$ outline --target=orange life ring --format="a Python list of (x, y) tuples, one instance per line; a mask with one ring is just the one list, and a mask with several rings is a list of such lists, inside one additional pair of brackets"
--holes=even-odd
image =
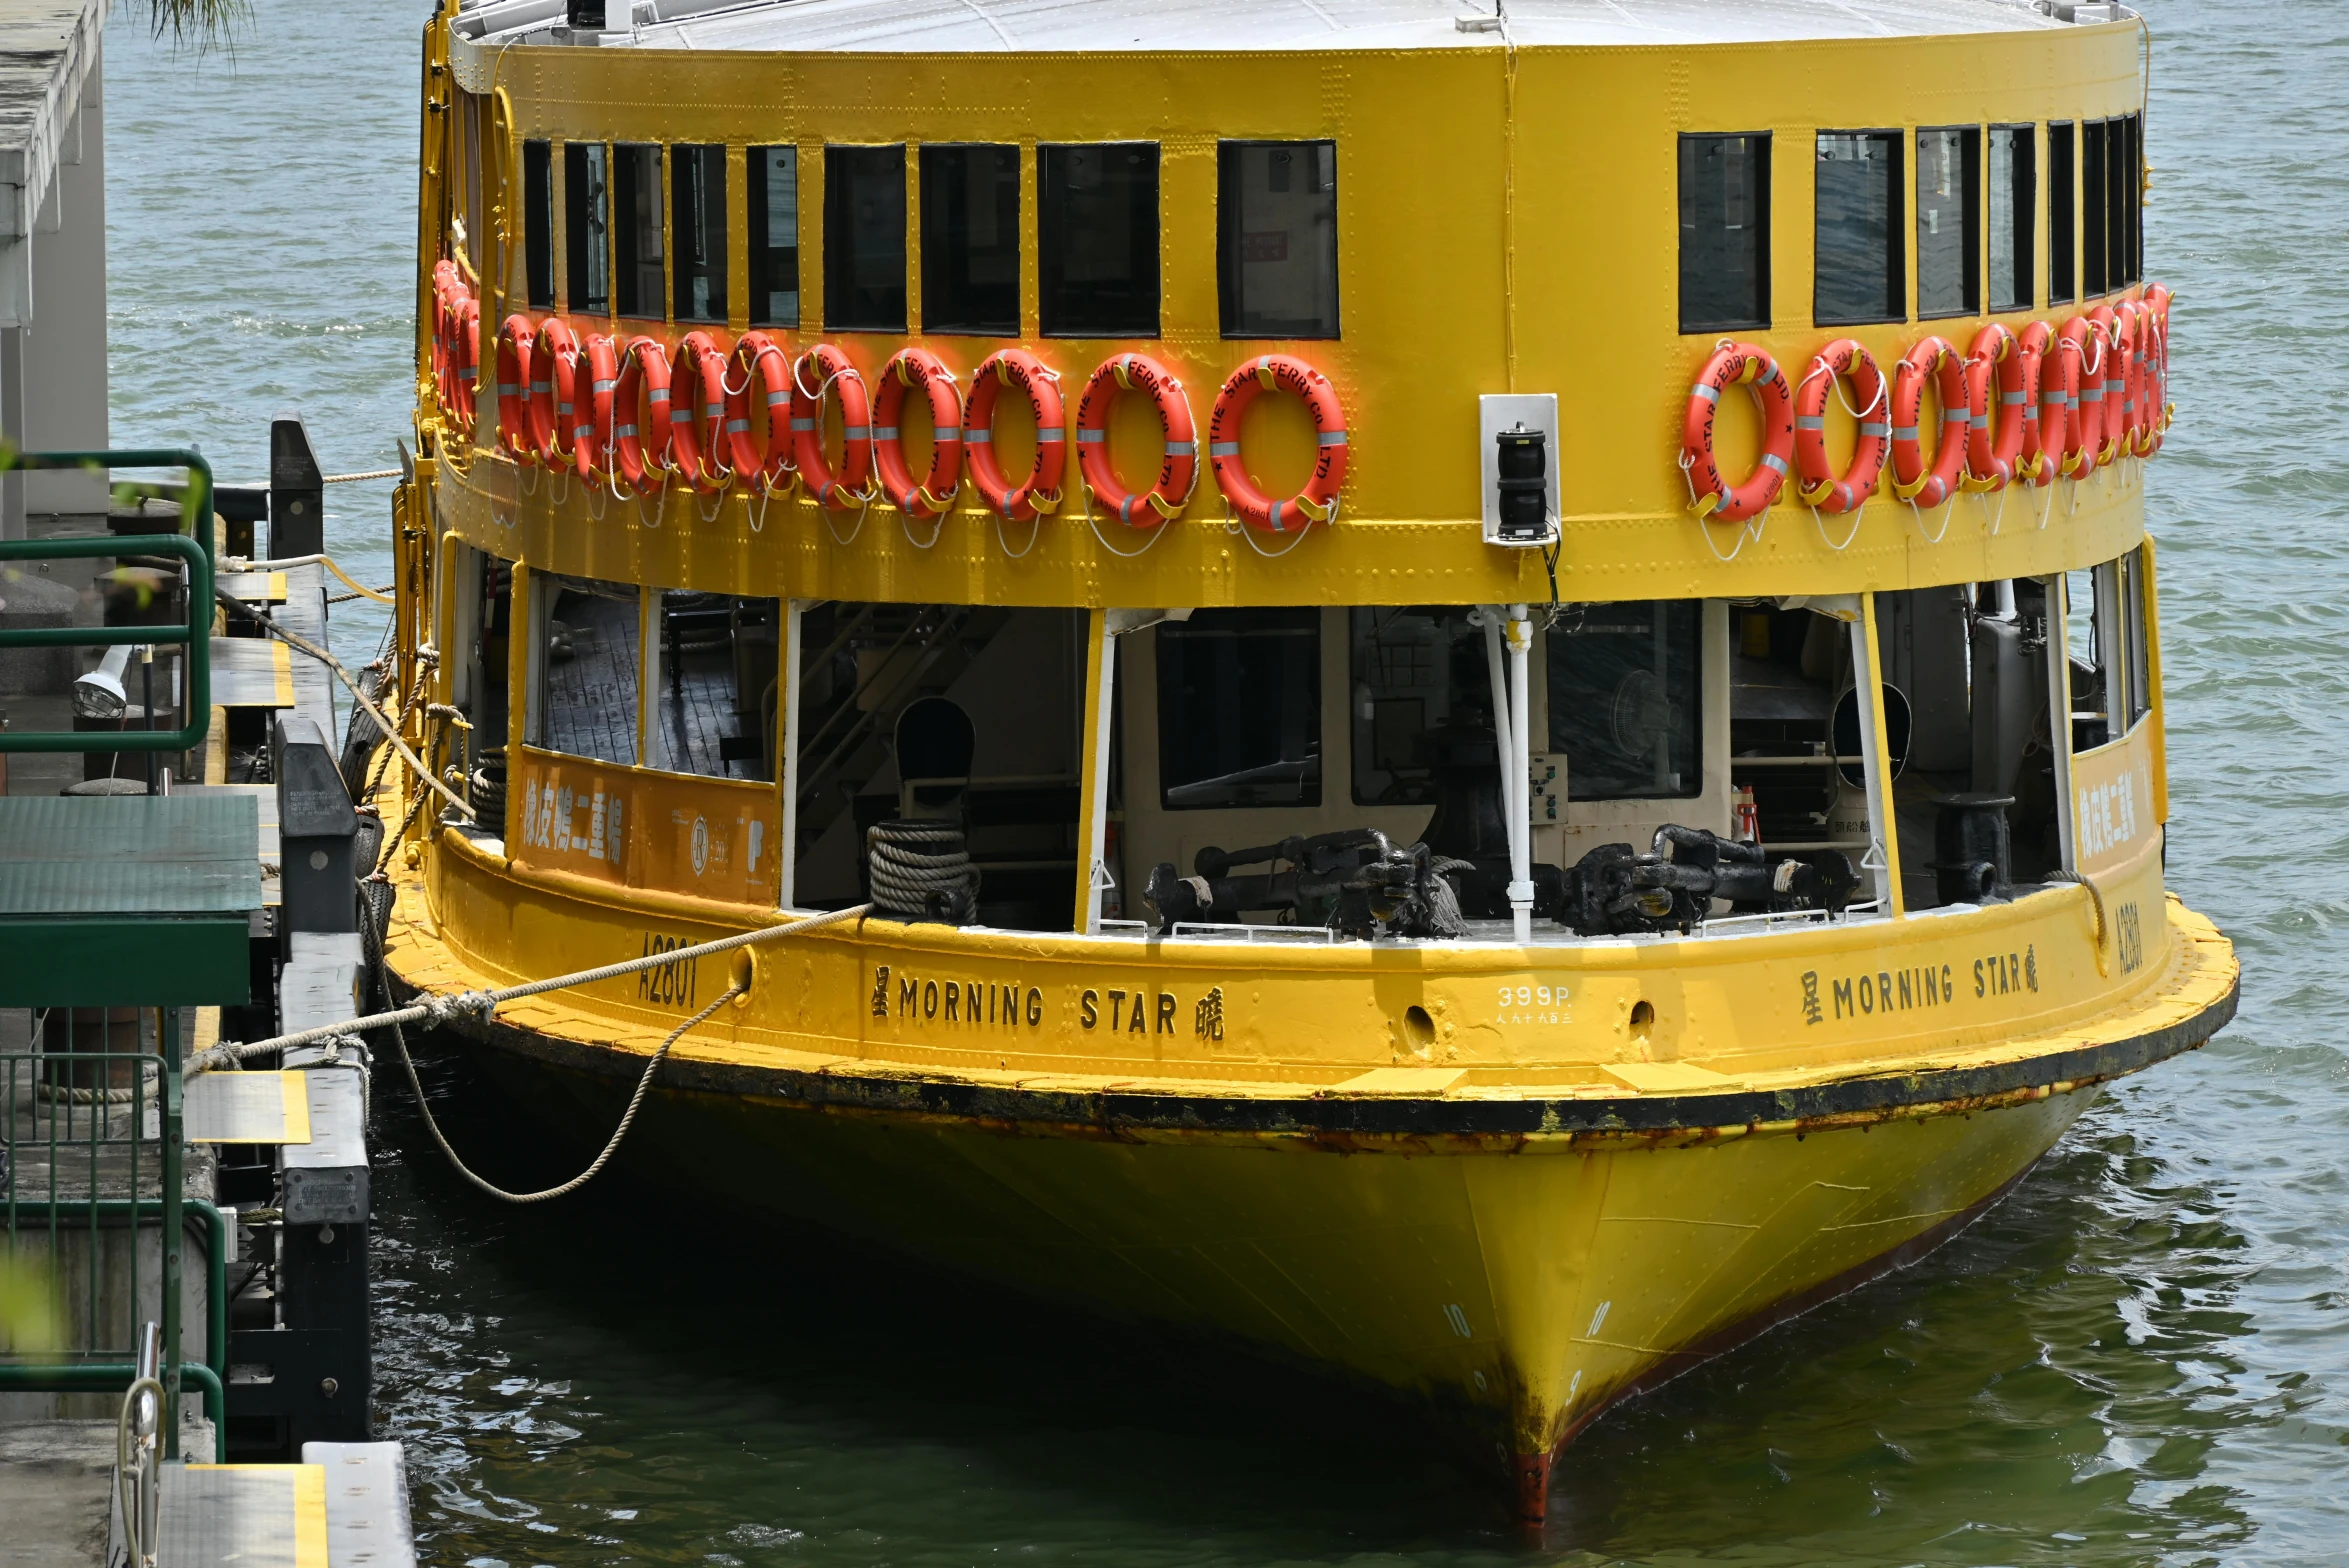
[[(1065, 413), (1057, 376), (1032, 355), (1020, 349), (1002, 349), (988, 356), (975, 371), (963, 413), (963, 455), (973, 483), (990, 509), (1008, 521), (1031, 521), (1059, 506), (1066, 459)], [(992, 414), (1001, 388), (1017, 388), (1028, 400), (1036, 423), (1036, 452), (1028, 472), (1016, 485), (1006, 476), (994, 452)]]
[(2059, 335), (2060, 351), (2072, 356), (2077, 383), (2077, 401), (2070, 410), (2072, 417), (2063, 448), (2062, 469), (2067, 476), (2081, 477), (2098, 466), (2105, 422), (2104, 371), (2107, 345), (2100, 327), (2089, 316), (2075, 316), (2066, 322)]
[[(1190, 499), (1197, 477), (1197, 440), (1192, 414), (1180, 381), (1160, 362), (1138, 353), (1123, 353), (1103, 362), (1091, 375), (1080, 400), (1077, 429), (1079, 475), (1095, 499), (1129, 525), (1139, 526), (1178, 515)], [(1156, 409), (1163, 436), (1163, 455), (1156, 479), (1149, 489), (1137, 493), (1124, 487), (1110, 459), (1108, 433), (1110, 411), (1120, 391), (1142, 391)], [(1135, 509), (1145, 503), (1156, 516), (1136, 519)]]
[(2168, 287), (2157, 282), (2145, 286), (2143, 301), (2147, 314), (2147, 408), (2149, 433), (2145, 449), (2148, 456), (2160, 449), (2175, 411), (2168, 400), (2169, 373), (2170, 311), (2175, 295)]
[[(796, 466), (811, 495), (828, 510), (844, 511), (863, 507), (871, 501), (872, 454), (870, 404), (863, 378), (840, 348), (821, 343), (800, 356), (792, 368), (791, 422)], [(836, 390), (843, 420), (843, 454), (839, 472), (835, 475), (822, 449), (824, 397)]]
[(665, 349), (657, 339), (640, 335), (629, 340), (621, 353), (611, 401), (610, 448), (613, 472), (620, 486), (635, 494), (645, 494), (672, 472), (669, 460), (673, 434), (671, 405), (673, 374)]
[[(910, 346), (897, 352), (883, 368), (873, 404), (874, 461), (883, 492), (909, 517), (926, 520), (942, 517), (951, 507), (960, 487), (963, 458), (963, 410), (952, 374), (933, 353)], [(918, 388), (924, 393), (932, 429), (931, 461), (926, 475), (917, 482), (906, 461), (900, 426), (908, 390)]]
[(531, 422), (530, 383), (532, 351), (538, 332), (527, 315), (515, 312), (501, 323), (496, 343), (495, 359), (499, 448), (519, 462), (536, 462), (538, 455)]
[[(1875, 360), (1860, 342), (1846, 337), (1830, 343), (1816, 357), (1794, 395), (1794, 455), (1800, 500), (1825, 515), (1856, 511), (1876, 490), (1888, 452), (1891, 426), (1885, 379)], [(1827, 401), (1841, 380), (1851, 380), (1858, 405), (1858, 436), (1850, 463), (1839, 477), (1833, 470), (1824, 435)]]
[[(755, 330), (745, 333), (737, 342), (727, 368), (725, 431), (730, 468), (770, 496), (779, 482), (787, 488), (794, 470), (794, 442), (790, 415), (791, 371), (788, 357), (767, 333)], [(766, 435), (763, 449), (751, 437), (750, 399), (755, 385), (764, 401)]]
[(1978, 331), (1966, 361), (1968, 427), (1964, 489), (1977, 492), (2000, 491), (2016, 477), (2030, 426), (2036, 424), (2036, 363), (2026, 356), (2012, 331), (1995, 321)]
[(580, 358), (573, 372), (572, 457), (580, 478), (594, 483), (605, 479), (613, 452), (613, 407), (618, 371), (615, 340), (606, 334), (590, 334), (582, 344)]
[(476, 427), (476, 398), (478, 375), (479, 326), (480, 306), (477, 300), (468, 295), (457, 303), (451, 313), (453, 338), (450, 357), (450, 397), (447, 407), (456, 429), (469, 438)]
[(2114, 305), (2116, 333), (2124, 358), (2126, 379), (2122, 449), (2125, 454), (2142, 457), (2146, 453), (2150, 422), (2151, 399), (2148, 378), (2147, 340), (2149, 336), (2149, 314), (2139, 299), (2126, 299)]
[(2100, 332), (2104, 348), (2103, 371), (2103, 427), (2095, 466), (2107, 466), (2125, 451), (2132, 412), (2129, 397), (2129, 350), (2122, 342), (2122, 323), (2111, 305), (2099, 305), (2087, 313)]
[(551, 317), (540, 324), (530, 363), (530, 432), (541, 461), (550, 468), (571, 462), (573, 383), (581, 351), (568, 325)]
[(2035, 425), (2026, 431), (2025, 448), (2017, 472), (2036, 486), (2050, 485), (2063, 473), (2065, 443), (2076, 421), (2078, 374), (2077, 359), (2048, 322), (2040, 321), (2029, 324), (2019, 338), (2021, 354), (2033, 361), (2038, 415)]
[(720, 494), (734, 478), (727, 387), (727, 357), (708, 332), (697, 330), (687, 333), (678, 344), (672, 370), (669, 420), (671, 461), (680, 476), (702, 494)]
[[(1893, 428), (1892, 437), (1893, 495), (1926, 511), (1945, 503), (1957, 490), (1965, 463), (1970, 412), (1964, 361), (1950, 343), (1938, 336), (1929, 336), (1915, 345), (1894, 369), (1892, 398)], [(1941, 408), (1940, 428), (1930, 469), (1924, 461), (1920, 425), (1923, 391), (1928, 379), (1933, 380)]]
[[(1348, 461), (1348, 441), (1343, 410), (1333, 386), (1317, 369), (1290, 355), (1272, 354), (1259, 357), (1235, 370), (1220, 387), (1210, 416), (1209, 459), (1218, 489), (1240, 520), (1254, 528), (1283, 533), (1334, 520)], [(1265, 391), (1285, 391), (1304, 401), (1315, 422), (1317, 447), (1315, 467), (1298, 494), (1282, 501), (1265, 497), (1249, 475), (1240, 455), (1240, 429), (1246, 409)]]
[(436, 263), (431, 271), (432, 323), (429, 369), (436, 397), (444, 409), (454, 408), (453, 366), (455, 362), (455, 312), (466, 291), (463, 280), (453, 260), (443, 259)]
[[(1690, 488), (1692, 510), (1705, 521), (1741, 522), (1760, 514), (1776, 501), (1789, 474), (1796, 435), (1792, 396), (1784, 376), (1772, 357), (1758, 347), (1724, 340), (1715, 350), (1692, 385), (1684, 414), (1681, 465)], [(1718, 402), (1728, 387), (1747, 385), (1759, 402), (1764, 426), (1764, 450), (1751, 475), (1734, 489), (1723, 480), (1713, 449)]]

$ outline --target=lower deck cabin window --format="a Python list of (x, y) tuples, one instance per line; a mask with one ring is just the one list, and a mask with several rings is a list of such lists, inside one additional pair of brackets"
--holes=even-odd
[(926, 333), (1016, 336), (1020, 329), (1020, 155), (1017, 146), (932, 144), (920, 148), (922, 219), (921, 231), (922, 327)]
[(553, 237), (554, 223), (550, 143), (542, 140), (525, 141), (523, 148), (524, 182), (524, 238), (527, 304), (536, 309), (551, 309), (555, 301)]
[(1989, 306), (1994, 312), (2030, 309), (2034, 296), (2037, 193), (2035, 175), (2035, 130), (2030, 124), (1991, 127), (1988, 154), (1988, 204)]
[(1224, 609), (1197, 611), (1188, 621), (1162, 623), (1155, 629), (1160, 775), (1163, 807), (1168, 810), (1320, 804), (1321, 797), (1320, 612), (1312, 609)]
[(1769, 182), (1770, 138), (1767, 134), (1685, 134), (1679, 137), (1679, 330), (1684, 333), (1740, 329), (1766, 329), (1770, 323), (1769, 274)]
[(653, 632), (659, 646), (651, 651), (649, 766), (708, 777), (771, 780), (778, 739), (780, 620), (778, 600), (672, 590), (660, 592)]
[(1037, 156), (1040, 327), (1044, 336), (1156, 338), (1160, 333), (1159, 146), (1140, 142), (1039, 146)]
[(799, 281), (797, 148), (790, 145), (748, 148), (746, 161), (748, 183), (746, 208), (749, 233), (750, 319), (754, 325), (797, 327), (799, 319)]
[(1980, 130), (1970, 127), (1920, 129), (1917, 133), (1916, 224), (1919, 317), (1926, 318), (1976, 314), (1980, 303), (1979, 180)]
[(1816, 140), (1814, 322), (1825, 326), (1906, 320), (1901, 171), (1903, 138), (1897, 131), (1819, 132)]
[(614, 164), (615, 272), (616, 314), (626, 317), (661, 318), (665, 294), (661, 148), (647, 144), (618, 144), (613, 149)]
[(1350, 611), (1352, 798), (1359, 805), (1433, 804), (1438, 797), (1433, 770), (1448, 736), (1481, 734), (1489, 741), (1494, 732), (1491, 686), (1484, 634), (1464, 606), (1358, 607)]
[(639, 592), (635, 585), (538, 573), (531, 576), (530, 593), (535, 634), (536, 688), (526, 714), (529, 742), (545, 750), (621, 765), (636, 765), (640, 669)]
[(673, 316), (679, 321), (724, 322), (727, 318), (726, 148), (721, 144), (678, 145), (671, 148), (673, 199)]
[(2049, 279), (2048, 300), (2051, 305), (2075, 302), (2078, 296), (2075, 126), (2068, 122), (2050, 122), (2047, 128), (2048, 155), (2047, 202), (2049, 254)]
[(907, 329), (905, 148), (901, 145), (865, 146), (834, 145), (825, 148), (824, 227), (824, 324), (831, 329), (901, 333)]
[(568, 143), (565, 147), (565, 182), (567, 310), (578, 315), (604, 315), (611, 312), (609, 226), (608, 148), (601, 143)]
[(1326, 339), (1339, 337), (1336, 146), (1334, 141), (1271, 142), (1225, 141), (1219, 147), (1220, 198), (1218, 220), (1222, 335), (1227, 338)]
[(1550, 751), (1566, 753), (1568, 798), (1575, 800), (1693, 797), (1702, 791), (1701, 603), (1692, 599), (1591, 604), (1569, 613), (1547, 632), (1547, 693)]
[(2066, 574), (2067, 650), (2071, 660), (2074, 751), (2087, 751), (2123, 737), (2152, 707), (2139, 554), (2132, 552), (2092, 568)]

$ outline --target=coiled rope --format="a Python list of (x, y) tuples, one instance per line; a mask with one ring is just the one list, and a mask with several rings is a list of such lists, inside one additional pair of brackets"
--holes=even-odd
[(930, 820), (894, 820), (877, 823), (868, 829), (868, 864), (873, 909), (903, 918), (966, 923), (974, 913), (981, 876), (969, 857), (964, 830), (947, 822)]

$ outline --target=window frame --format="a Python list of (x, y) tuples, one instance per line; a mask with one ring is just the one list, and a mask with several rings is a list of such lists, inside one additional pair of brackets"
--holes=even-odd
[(555, 247), (555, 205), (553, 167), (553, 142), (542, 138), (523, 141), (523, 169), (524, 293), (526, 305), (535, 310), (551, 310), (556, 304)]
[[(824, 144), (822, 247), (823, 331), (909, 335), (916, 287), (911, 277), (911, 211), (907, 193), (907, 143), (899, 142), (828, 142)], [(854, 294), (855, 253), (845, 248), (836, 251), (835, 246), (854, 230), (848, 209), (850, 183), (840, 178), (842, 168), (854, 154), (892, 154), (896, 157), (898, 277), (898, 314), (893, 322), (843, 320), (840, 314), (844, 300)]]
[[(796, 143), (755, 143), (744, 148), (746, 251), (745, 306), (750, 326), (797, 329), (804, 314), (804, 227), (802, 221), (800, 149)], [(792, 307), (790, 320), (775, 319), (761, 310), (776, 292), (761, 258), (772, 258), (779, 248), (768, 244), (764, 237), (770, 226), (766, 154), (789, 153), (792, 165), (791, 257)]]
[[(1908, 135), (1898, 127), (1825, 127), (1814, 131), (1813, 166), (1814, 180), (1813, 289), (1812, 316), (1814, 326), (1844, 326), (1902, 324), (1908, 323), (1908, 259), (1907, 255)], [(1828, 315), (1820, 313), (1821, 262), (1818, 191), (1818, 141), (1831, 136), (1881, 138), (1890, 147), (1892, 166), (1886, 176), (1891, 209), (1887, 214), (1885, 267), (1892, 315)]]
[[(567, 313), (610, 318), (614, 307), (611, 217), (612, 207), (612, 158), (610, 144), (598, 141), (566, 142), (564, 148), (565, 272), (563, 302)], [(592, 284), (598, 263), (601, 269), (603, 290), (600, 299), (583, 291), (583, 284)]]
[(2083, 300), (2102, 298), (2113, 291), (2109, 226), (2109, 119), (2083, 122), (2080, 181), (2081, 265), (2080, 293)]
[[(612, 249), (612, 315), (617, 320), (668, 321), (670, 252), (666, 144), (658, 142), (610, 143), (610, 173), (608, 189), (613, 220), (609, 224)], [(635, 181), (648, 164), (664, 187), (653, 193), (651, 204), (659, 228), (661, 282), (653, 292), (652, 309), (644, 308), (642, 271), (650, 264), (636, 252), (642, 232), (632, 211), (644, 194), (635, 189)], [(631, 210), (627, 222), (618, 221), (623, 204)], [(633, 163), (635, 172), (623, 174)], [(624, 204), (621, 196), (632, 198)]]
[[(1770, 130), (1756, 131), (1680, 132), (1675, 142), (1676, 206), (1676, 232), (1678, 239), (1678, 331), (1683, 335), (1737, 330), (1770, 331), (1774, 309), (1771, 251), (1773, 239), (1771, 193), (1774, 141)], [(1688, 235), (1694, 226), (1686, 220), (1691, 201), (1687, 153), (1693, 143), (1723, 143), (1738, 139), (1759, 143), (1753, 154), (1753, 167), (1759, 171), (1751, 197), (1754, 214), (1746, 226), (1757, 235), (1754, 271), (1760, 314), (1751, 317), (1714, 319), (1691, 317), (1690, 308)]]
[[(1990, 313), (2031, 310), (2039, 296), (2039, 142), (2036, 122), (1993, 122), (1986, 127), (1983, 155), (1983, 243), (1985, 270), (1982, 298)], [(1992, 245), (1995, 228), (1992, 216), (1996, 203), (1993, 174), (1992, 144), (2000, 132), (2016, 133), (2013, 144), (2017, 151), (2019, 175), (2009, 201), (2023, 285), (2020, 300), (2002, 304), (1992, 281), (1999, 271)]]
[[(1226, 340), (1272, 342), (1339, 341), (1342, 337), (1342, 251), (1339, 210), (1338, 137), (1303, 138), (1228, 137), (1217, 140), (1216, 272), (1218, 281), (1219, 335)], [(1245, 198), (1237, 188), (1241, 153), (1258, 148), (1330, 149), (1331, 232), (1329, 254), (1329, 330), (1309, 333), (1288, 332), (1273, 334), (1244, 330), (1238, 320), (1242, 312), (1237, 235), (1246, 232), (1237, 226), (1237, 204)]]
[[(965, 141), (920, 143), (915, 166), (921, 215), (919, 256), (913, 260), (919, 277), (921, 331), (924, 335), (1017, 338), (1022, 334), (1024, 311), (1025, 250), (1024, 153), (1019, 143)], [(993, 324), (950, 320), (939, 299), (955, 286), (947, 275), (954, 261), (969, 259), (934, 252), (934, 234), (942, 228), (952, 232), (943, 212), (933, 213), (932, 156), (938, 153), (941, 166), (948, 155), (978, 152), (1009, 153), (1013, 202), (1010, 243), (1013, 255), (1012, 310), (1009, 320)], [(936, 200), (942, 210), (950, 199), (942, 171)], [(935, 278), (932, 262), (935, 253), (939, 262)]]
[[(701, 325), (724, 325), (729, 318), (730, 252), (728, 226), (728, 181), (729, 147), (724, 143), (678, 143), (667, 144), (667, 220), (669, 227), (665, 250), (670, 320)], [(682, 175), (688, 164), (698, 165), (693, 180), (704, 198), (701, 208), (703, 238), (714, 239), (715, 260), (688, 263), (683, 252), (688, 182)], [(689, 311), (691, 285), (698, 276), (711, 280), (711, 308), (704, 314)], [(715, 163), (714, 215), (711, 210), (709, 170)]]
[[(1957, 319), (1980, 315), (1984, 291), (1986, 164), (1984, 131), (1980, 124), (1918, 126), (1913, 133), (1911, 188), (1912, 214), (1916, 254), (1916, 294), (1915, 317), (1918, 321)], [(1961, 266), (1957, 307), (1928, 310), (1925, 295), (1925, 235), (1926, 205), (1917, 184), (1925, 177), (1924, 137), (1956, 135), (1961, 152), (1963, 190), (1958, 192)]]
[[(1086, 339), (1121, 338), (1156, 340), (1162, 336), (1164, 287), (1163, 224), (1163, 145), (1155, 140), (1115, 140), (1100, 142), (1039, 142), (1035, 148), (1038, 320), (1041, 337)], [(1084, 150), (1146, 148), (1150, 152), (1151, 220), (1139, 231), (1147, 234), (1150, 248), (1150, 306), (1148, 330), (1138, 325), (1089, 323), (1074, 327), (1054, 317), (1064, 309), (1062, 268), (1063, 206), (1068, 199), (1064, 181), (1050, 177), (1062, 154)]]
[[(2078, 209), (2080, 122), (2067, 120), (2045, 122), (2046, 178), (2044, 182), (2047, 229), (2048, 272), (2046, 298), (2048, 306), (2075, 304), (2081, 299)], [(2065, 148), (2060, 158), (2054, 149), (2059, 131)]]

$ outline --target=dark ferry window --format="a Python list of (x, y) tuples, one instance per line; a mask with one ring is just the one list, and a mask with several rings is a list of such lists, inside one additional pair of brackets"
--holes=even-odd
[(2142, 183), (2141, 178), (2140, 120), (2134, 114), (2107, 122), (2107, 185), (2108, 287), (2115, 289), (2140, 281), (2142, 274), (2138, 235)]
[(929, 333), (1017, 336), (1020, 328), (1020, 156), (1017, 146), (934, 144), (920, 148), (922, 329)]
[(2138, 550), (2123, 554), (2115, 563), (2119, 581), (2120, 610), (2128, 656), (2128, 680), (2127, 725), (2131, 728), (2151, 710), (2153, 701), (2148, 634), (2145, 617), (2143, 558)]
[(2048, 149), (2047, 207), (2049, 227), (2049, 305), (2071, 303), (2078, 298), (2076, 260), (2077, 251), (2075, 126), (2068, 122), (2050, 122), (2047, 129)]
[(523, 143), (524, 186), (524, 226), (527, 303), (534, 308), (552, 308), (555, 298), (553, 241), (554, 227), (550, 142), (538, 140)]
[(1819, 324), (1856, 324), (1905, 320), (1905, 261), (1902, 214), (1902, 135), (1896, 131), (1874, 132), (1822, 132), (1817, 135), (1814, 321)]
[(1160, 329), (1159, 148), (1155, 143), (1110, 143), (1091, 145), (1045, 145), (1038, 148), (1040, 326), (1044, 336), (1157, 338)]
[(1924, 318), (1975, 314), (1980, 306), (1980, 131), (1978, 127), (1920, 128), (1917, 133), (1916, 236), (1918, 255), (1918, 315)]
[(616, 314), (626, 317), (660, 318), (665, 290), (660, 147), (647, 144), (616, 144), (613, 149), (613, 181)]
[(2030, 124), (1991, 127), (1988, 152), (1988, 202), (1989, 306), (1994, 312), (2030, 309), (2034, 296), (2037, 193), (2035, 175), (2035, 130)]
[(1682, 134), (1678, 143), (1679, 261), (1679, 330), (1684, 333), (1737, 329), (1766, 329), (1770, 324), (1769, 257), (1769, 170), (1771, 139), (1767, 134)]
[(1701, 604), (1693, 600), (1592, 603), (1562, 619), (1547, 632), (1549, 750), (1567, 754), (1569, 795), (1576, 800), (1693, 797), (1702, 791)]
[(907, 329), (905, 149), (901, 146), (827, 146), (824, 198), (825, 325), (832, 329), (893, 332)]
[(750, 319), (754, 325), (796, 327), (799, 321), (797, 149), (788, 145), (748, 148), (747, 222), (749, 227)]
[(1274, 806), (1312, 806), (1321, 803), (1320, 611), (1309, 609), (1203, 609), (1184, 622), (1162, 622), (1155, 630), (1162, 805), (1168, 810)]
[(602, 144), (567, 143), (565, 147), (565, 178), (567, 310), (578, 315), (605, 315), (611, 311), (610, 283), (608, 149)]
[(721, 323), (727, 319), (726, 150), (723, 145), (679, 145), (671, 148), (672, 218), (674, 319)]
[(2105, 293), (2113, 285), (2109, 267), (2106, 188), (2107, 122), (2097, 121), (2082, 124), (2081, 205), (2082, 247), (2082, 292), (2089, 298)]
[(1351, 744), (1352, 798), (1359, 805), (1431, 804), (1438, 798), (1433, 769), (1436, 748), (1449, 730), (1492, 732), (1491, 685), (1483, 632), (1463, 606), (1384, 606), (1350, 609)]
[(1334, 141), (1276, 142), (1225, 141), (1219, 145), (1219, 234), (1222, 335), (1227, 338), (1325, 339), (1339, 337), (1336, 150)]

